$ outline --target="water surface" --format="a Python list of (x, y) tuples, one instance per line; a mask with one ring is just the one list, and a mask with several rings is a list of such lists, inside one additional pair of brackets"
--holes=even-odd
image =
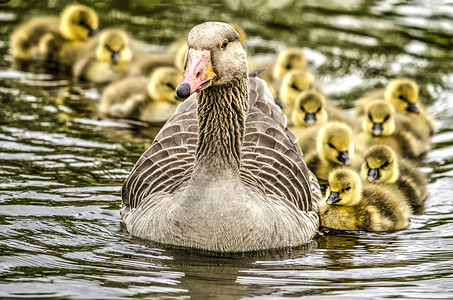
[(30, 2), (14, 0), (0, 6), (0, 222), (0, 297), (93, 298), (161, 297), (166, 298), (283, 298), (287, 297), (338, 298), (385, 298), (396, 297), (420, 299), (453, 298), (453, 123), (453, 5), (442, 1), (370, 1), (366, 0), (318, 1), (259, 1), (249, 4), (238, 1), (97, 1), (91, 5), (99, 13), (102, 27), (120, 26), (147, 43), (150, 49), (159, 49), (187, 33), (192, 26), (207, 20), (234, 22), (242, 26), (248, 34), (247, 47), (249, 55), (259, 61), (275, 57), (275, 53), (289, 46), (301, 47), (308, 56), (310, 69), (315, 72), (329, 97), (339, 105), (350, 109), (360, 95), (371, 88), (380, 87), (396, 76), (408, 76), (420, 84), (421, 100), (437, 121), (438, 134), (433, 138), (433, 148), (422, 170), (429, 178), (429, 193), (424, 214), (413, 216), (408, 230), (385, 234), (323, 231), (311, 244), (301, 248), (274, 252), (221, 257), (162, 247), (137, 240), (121, 230), (119, 210), (121, 185), (138, 158), (150, 144), (158, 129), (144, 123), (104, 118), (95, 111), (100, 92), (97, 86), (75, 84), (67, 73), (22, 69), (15, 65), (8, 51), (9, 35), (18, 24), (38, 14), (58, 14), (69, 1)]

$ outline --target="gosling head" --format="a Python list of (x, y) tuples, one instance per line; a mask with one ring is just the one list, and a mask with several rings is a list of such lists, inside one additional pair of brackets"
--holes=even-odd
[(296, 48), (287, 48), (279, 53), (275, 65), (273, 69), (273, 78), (276, 80), (280, 80), (290, 71), (294, 69), (305, 69), (307, 64), (307, 60), (305, 55), (300, 49)]
[(176, 89), (178, 85), (182, 78), (182, 73), (175, 68), (171, 67), (160, 67), (152, 72), (148, 86), (148, 93), (151, 99), (158, 101), (176, 103), (179, 101), (176, 94)]
[(413, 81), (409, 79), (395, 79), (390, 82), (386, 88), (385, 93), (385, 98), (392, 103), (396, 110), (400, 111), (404, 111), (415, 114), (419, 114), (419, 109), (417, 104), (418, 98), (418, 93), (419, 93), (417, 84)]
[(327, 188), (325, 200), (327, 205), (346, 206), (353, 206), (358, 204), (361, 198), (362, 187), (359, 175), (354, 171), (348, 168), (341, 168), (333, 171), (329, 173), (328, 180), (329, 187)]
[(397, 158), (394, 151), (390, 147), (383, 145), (374, 145), (366, 152), (365, 157), (365, 161), (361, 168), (361, 178), (370, 182), (375, 182), (394, 183), (397, 179), (399, 175), (398, 165)]
[(108, 30), (103, 30), (99, 38), (99, 42), (98, 46), (96, 50), (96, 56), (98, 60), (114, 65), (118, 65), (120, 64), (129, 62), (132, 58), (132, 53), (129, 46), (129, 39), (127, 35), (123, 30), (119, 29), (106, 29)]
[(248, 69), (246, 53), (241, 44), (239, 34), (234, 28), (227, 24), (218, 22), (206, 22), (194, 27), (190, 32), (188, 38), (188, 50), (186, 59), (184, 76), (177, 89), (178, 98), (187, 98), (192, 93), (204, 90), (212, 86), (223, 86), (232, 82), (245, 80), (248, 76)]
[(322, 126), (318, 133), (317, 142), (317, 149), (321, 159), (326, 160), (334, 164), (339, 165), (350, 166), (352, 163), (352, 159), (354, 155), (354, 148), (351, 128), (346, 124), (339, 122), (329, 122)]
[(297, 95), (295, 101), (295, 105), (292, 114), (292, 121), (295, 126), (302, 127), (306, 127), (321, 124), (327, 123), (327, 114), (325, 110), (325, 97), (320, 93), (314, 90), (310, 90), (302, 92)]
[(91, 37), (96, 35), (99, 33), (98, 24), (98, 17), (95, 11), (87, 6), (81, 5), (71, 5), (66, 7), (61, 14), (60, 21), (60, 31), (64, 38), (73, 41), (84, 41)]
[(279, 97), (282, 102), (286, 105), (294, 105), (294, 100), (298, 94), (304, 91), (310, 90), (313, 88), (315, 81), (315, 77), (312, 73), (307, 70), (301, 69), (296, 69), (288, 72), (283, 78)]
[(365, 112), (365, 118), (362, 123), (363, 131), (376, 137), (381, 136), (388, 136), (392, 135), (395, 129), (394, 113), (394, 109), (391, 104), (384, 100), (374, 100), (369, 103), (366, 107)]

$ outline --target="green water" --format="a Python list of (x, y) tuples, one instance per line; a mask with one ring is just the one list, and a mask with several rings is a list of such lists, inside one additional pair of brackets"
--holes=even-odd
[(207, 20), (234, 22), (246, 29), (248, 55), (259, 61), (274, 57), (275, 53), (289, 46), (302, 47), (309, 60), (309, 67), (318, 77), (324, 89), (332, 101), (346, 108), (352, 107), (359, 96), (371, 88), (383, 86), (391, 78), (405, 76), (415, 79), (420, 85), (421, 100), (435, 118), (438, 133), (433, 140), (433, 148), (422, 170), (429, 178), (429, 193), (424, 214), (413, 216), (409, 229), (389, 234), (325, 232), (304, 248), (285, 251), (228, 257), (216, 257), (142, 243), (121, 230), (119, 210), (121, 185), (138, 158), (149, 145), (158, 130), (144, 123), (107, 119), (95, 112), (100, 90), (96, 86), (74, 84), (67, 73), (41, 73), (17, 70), (8, 51), (9, 35), (18, 24), (38, 14), (58, 14), (69, 1), (13, 1), (0, 6), (0, 297), (38, 298), (175, 298), (212, 299), (309, 297), (320, 298), (453, 298), (453, 32), (453, 5), (443, 1), (367, 1), (353, 0), (331, 1), (259, 1), (249, 4), (238, 1), (112, 1), (80, 2), (92, 6), (99, 14), (102, 28), (120, 26), (147, 43), (150, 49), (159, 49), (187, 33), (192, 26)]

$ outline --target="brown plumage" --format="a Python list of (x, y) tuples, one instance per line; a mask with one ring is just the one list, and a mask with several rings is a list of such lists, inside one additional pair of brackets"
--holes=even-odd
[[(236, 31), (228, 24), (207, 22), (193, 28), (189, 35), (189, 50), (185, 75), (177, 90), (179, 97), (193, 95), (180, 105), (174, 117), (165, 124), (151, 146), (141, 157), (123, 186), (123, 200), (122, 217), (127, 229), (132, 235), (162, 243), (222, 252), (238, 252), (300, 245), (309, 241), (314, 235), (319, 225), (316, 202), (321, 196), (316, 179), (303, 162), (301, 152), (294, 137), (286, 126), (286, 119), (269, 95), (265, 82), (256, 78), (248, 78), (246, 54), (241, 45)], [(198, 70), (203, 70), (197, 77)]]

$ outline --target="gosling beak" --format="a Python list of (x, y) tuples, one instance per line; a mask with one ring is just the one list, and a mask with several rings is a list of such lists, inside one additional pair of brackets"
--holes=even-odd
[(419, 112), (419, 110), (416, 104), (416, 103), (409, 102), (407, 107), (406, 110), (411, 113), (414, 113), (418, 114)]
[(99, 33), (99, 29), (97, 28), (89, 28), (88, 35), (90, 37), (97, 36)]
[(348, 166), (350, 166), (352, 163), (349, 157), (347, 149), (346, 151), (339, 151), (339, 155), (337, 157), (338, 161), (340, 161), (343, 165)]
[(383, 128), (382, 123), (373, 122), (372, 131), (373, 135), (376, 136), (380, 136), (382, 134)]
[(379, 179), (379, 170), (374, 168), (370, 168), (368, 171), (367, 181), (371, 183), (372, 182)]
[(327, 204), (330, 205), (338, 202), (342, 199), (339, 198), (339, 193), (337, 192), (331, 192), (329, 196), (326, 201)]
[(112, 62), (116, 62), (120, 60), (121, 56), (120, 51), (116, 50), (115, 51), (111, 51), (111, 58)]
[(190, 96), (192, 93), (200, 91), (208, 87), (212, 84), (212, 80), (216, 77), (216, 75), (212, 68), (210, 51), (206, 50), (201, 50), (189, 49), (187, 56), (187, 63), (186, 63), (184, 76), (180, 83), (176, 89), (177, 95), (180, 99), (184, 99)]
[(315, 113), (306, 113), (304, 119), (305, 123), (309, 125), (311, 125), (315, 123), (316, 123), (316, 117)]

